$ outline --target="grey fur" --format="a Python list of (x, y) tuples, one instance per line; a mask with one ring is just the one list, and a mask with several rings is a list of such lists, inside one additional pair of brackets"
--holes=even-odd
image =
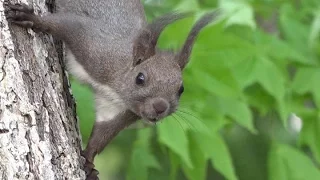
[[(75, 2), (75, 0), (57, 0), (58, 13), (50, 14), (43, 16), (33, 15), (33, 10), (24, 5), (13, 5), (7, 2), (8, 10), (6, 12), (8, 20), (21, 26), (49, 33), (63, 40), (69, 49), (67, 59), (67, 63), (71, 73), (92, 87), (96, 95), (96, 121), (87, 147), (83, 154), (87, 161), (87, 179), (97, 179), (96, 173), (93, 169), (93, 161), (96, 154), (102, 151), (105, 146), (122, 130), (140, 118), (153, 123), (175, 112), (178, 106), (180, 94), (179, 90), (182, 85), (182, 77), (181, 72), (187, 63), (197, 34), (215, 17), (215, 13), (204, 16), (192, 29), (181, 51), (177, 54), (167, 51), (157, 50), (156, 44), (162, 30), (169, 24), (183, 17), (187, 14), (171, 14), (157, 19), (152, 23), (148, 25), (145, 18), (143, 7), (139, 0), (84, 0)], [(142, 86), (135, 83), (138, 73), (143, 73), (145, 81)]]

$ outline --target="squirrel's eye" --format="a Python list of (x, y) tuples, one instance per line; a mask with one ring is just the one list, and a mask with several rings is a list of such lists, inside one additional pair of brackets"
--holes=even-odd
[(136, 84), (139, 85), (143, 85), (145, 81), (145, 77), (143, 73), (140, 72), (137, 76), (136, 79)]
[(184, 86), (182, 84), (180, 88), (179, 87), (178, 95), (181, 96), (181, 95), (184, 91)]

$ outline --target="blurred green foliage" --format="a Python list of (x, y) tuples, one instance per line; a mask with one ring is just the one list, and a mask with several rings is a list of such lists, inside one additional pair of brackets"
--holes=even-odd
[[(206, 11), (218, 8), (223, 9), (223, 18), (205, 28), (199, 35), (193, 49), (191, 60), (183, 74), (185, 89), (178, 112), (162, 121), (156, 127), (124, 130), (95, 160), (102, 180), (111, 179), (144, 180), (148, 179), (165, 180), (185, 179), (194, 180), (212, 179), (217, 180), (315, 180), (320, 179), (320, 39), (320, 0), (148, 0), (144, 0), (145, 10), (149, 20), (168, 12), (176, 10), (183, 11), (195, 11), (199, 15)], [(89, 89), (73, 81), (72, 88), (78, 103), (77, 110), (81, 123), (81, 130), (84, 142), (88, 140), (94, 120), (93, 98)], [(184, 19), (171, 25), (162, 33), (159, 44), (161, 48), (172, 48), (178, 50), (182, 45), (193, 24), (199, 16)], [(297, 124), (298, 120), (293, 113), (302, 118), (302, 130)]]

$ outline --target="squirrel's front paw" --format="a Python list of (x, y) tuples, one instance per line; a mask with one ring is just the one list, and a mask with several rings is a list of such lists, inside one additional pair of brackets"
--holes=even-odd
[(84, 168), (83, 169), (85, 172), (86, 176), (86, 180), (99, 180), (98, 176), (99, 172), (95, 169), (93, 168), (95, 167), (93, 163), (89, 161), (88, 161), (85, 151), (81, 151), (81, 156), (85, 158)]
[(98, 176), (99, 172), (95, 169), (94, 168), (94, 164), (93, 164), (88, 161), (86, 161), (86, 163), (84, 165), (84, 170), (86, 174), (86, 180), (99, 180)]
[(33, 8), (32, 8), (25, 4), (12, 4), (7, 0), (5, 0), (4, 4), (5, 6), (5, 13), (8, 21), (26, 28), (32, 28), (33, 26), (33, 21), (35, 17)]

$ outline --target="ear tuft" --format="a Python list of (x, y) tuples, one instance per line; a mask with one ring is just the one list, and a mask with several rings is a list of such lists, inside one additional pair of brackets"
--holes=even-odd
[(215, 10), (217, 11), (211, 12), (206, 14), (198, 20), (191, 30), (184, 44), (182, 49), (180, 51), (176, 56), (176, 60), (177, 60), (180, 67), (182, 69), (185, 67), (189, 60), (189, 57), (191, 53), (194, 42), (197, 36), (202, 29), (207, 25), (214, 20), (216, 20), (219, 14), (220, 15), (221, 14), (220, 10)]
[(156, 49), (156, 45), (159, 37), (164, 28), (168, 25), (180, 19), (187, 17), (191, 13), (171, 13), (166, 15), (165, 15), (158, 18), (154, 20), (154, 21), (141, 31), (134, 42), (133, 47), (133, 66), (135, 66), (141, 63), (152, 56), (155, 55)]

